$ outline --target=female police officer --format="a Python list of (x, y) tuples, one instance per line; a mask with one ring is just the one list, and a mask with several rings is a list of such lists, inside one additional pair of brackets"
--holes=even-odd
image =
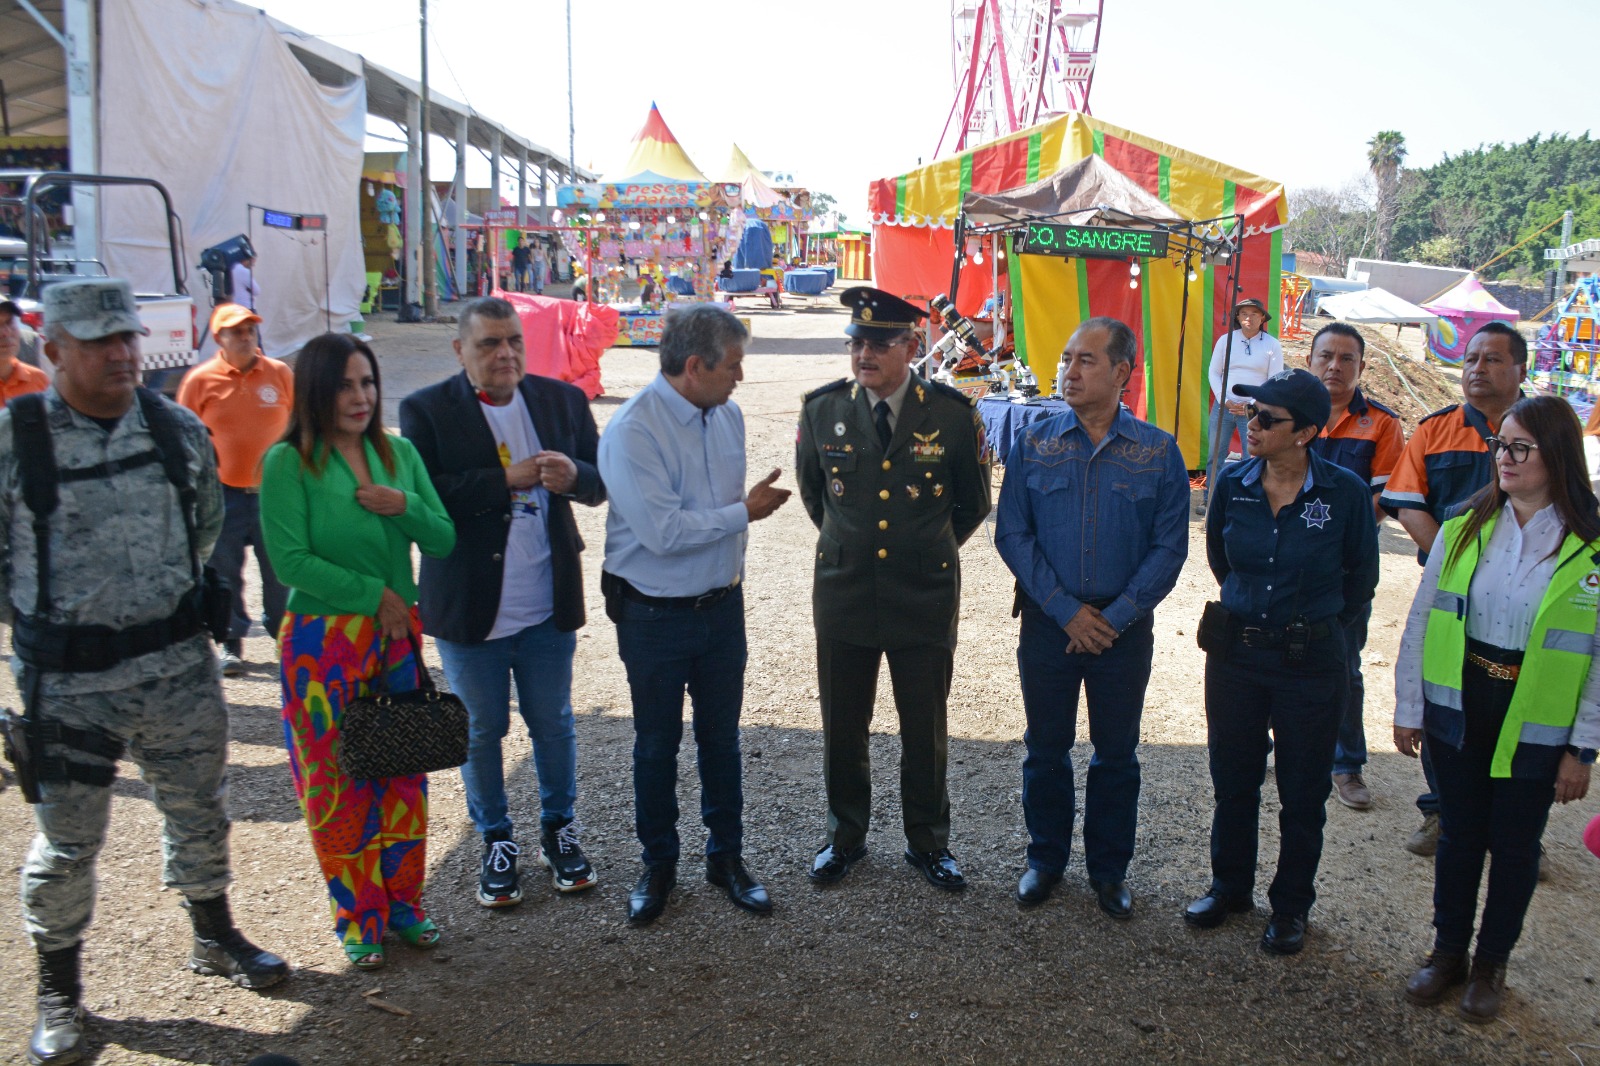
[(1284, 956), (1301, 951), (1320, 855), (1334, 748), (1347, 687), (1343, 624), (1371, 601), (1380, 571), (1370, 491), (1355, 475), (1307, 451), (1331, 413), (1328, 393), (1318, 378), (1299, 368), (1276, 373), (1259, 385), (1235, 385), (1234, 393), (1254, 399), (1247, 428), (1251, 458), (1223, 473), (1207, 516), (1207, 559), (1221, 586), (1221, 604), (1208, 604), (1198, 637), (1207, 655), (1205, 690), (1210, 768), (1215, 795), (1211, 843), (1212, 889), (1184, 912), (1188, 924), (1209, 929), (1253, 907), (1260, 795), (1268, 750), (1275, 750), (1281, 841), (1276, 875), (1268, 892), (1272, 913), (1261, 946)]
[[(1584, 798), (1600, 738), (1600, 674), (1595, 653), (1597, 604), (1600, 599), (1600, 518), (1585, 466), (1577, 419), (1565, 399), (1546, 395), (1521, 399), (1505, 415), (1497, 436), (1487, 439), (1497, 478), (1473, 497), (1468, 512), (1445, 523), (1435, 540), (1405, 628), (1396, 668), (1395, 742), (1400, 753), (1415, 757), (1426, 727), (1441, 800), (1441, 836), (1436, 857), (1434, 904), (1435, 947), (1426, 964), (1407, 982), (1406, 997), (1415, 1003), (1436, 1003), (1455, 984), (1468, 981), (1459, 1009), (1468, 1021), (1487, 1022), (1496, 1017), (1502, 1000), (1506, 961), (1519, 936), (1538, 878), (1540, 843), (1552, 803)], [(1488, 886), (1470, 974), (1466, 962), (1486, 856), (1489, 860)]]

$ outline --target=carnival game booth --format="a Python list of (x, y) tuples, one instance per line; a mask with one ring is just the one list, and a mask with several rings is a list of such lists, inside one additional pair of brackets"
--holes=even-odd
[(1533, 380), (1538, 387), (1568, 398), (1585, 419), (1600, 392), (1600, 274), (1579, 278), (1571, 291), (1562, 297), (1550, 321), (1541, 328), (1536, 339)]
[[(1139, 415), (1177, 434), (1188, 467), (1198, 469), (1207, 451), (1208, 368), (1215, 341), (1231, 331), (1231, 309), (1239, 296), (1269, 297), (1280, 290), (1281, 230), (1288, 214), (1282, 185), (1079, 113), (1072, 113), (869, 187), (875, 284), (905, 298), (921, 301), (950, 292), (960, 313), (971, 317), (997, 290), (1003, 294), (1018, 358), (1033, 367), (1041, 383), (1054, 380), (1060, 351), (1076, 326), (1089, 317), (1108, 314), (1130, 324), (1141, 344), (1140, 379), (1131, 383), (1126, 402)], [(1149, 220), (1141, 228), (1192, 226), (1202, 250), (1168, 232), (1168, 252), (1193, 251), (1188, 259), (1142, 254), (1137, 246), (1114, 257), (1055, 254), (1015, 254), (1016, 230), (1004, 226), (954, 238), (967, 196), (1023, 192), (1093, 156), (1102, 162), (1080, 178), (1109, 184), (1109, 170), (1150, 198), (1128, 214)], [(1223, 244), (1235, 248), (1222, 262)], [(1071, 219), (1051, 225), (1082, 225)], [(1216, 248), (1215, 262), (1203, 247)]]
[(1449, 365), (1460, 366), (1471, 339), (1483, 326), (1494, 320), (1514, 325), (1520, 317), (1519, 312), (1502, 304), (1480, 283), (1475, 275), (1469, 274), (1441, 296), (1423, 305), (1424, 309), (1439, 317), (1426, 329), (1429, 354)]
[(662, 293), (678, 299), (686, 286), (695, 298), (707, 298), (713, 289), (715, 255), (733, 239), (731, 214), (740, 206), (741, 187), (709, 181), (690, 159), (653, 104), (623, 166), (593, 183), (557, 187), (557, 202), (562, 212), (569, 251), (587, 268), (589, 302), (616, 305), (621, 317), (618, 346), (658, 344), (661, 327), (661, 307), (624, 301), (646, 272), (662, 278)]

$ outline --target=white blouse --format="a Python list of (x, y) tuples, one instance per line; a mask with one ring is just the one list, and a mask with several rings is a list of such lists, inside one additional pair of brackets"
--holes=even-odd
[[(1524, 525), (1519, 525), (1508, 502), (1489, 537), (1469, 585), (1466, 630), (1470, 638), (1507, 650), (1525, 649), (1535, 616), (1559, 561), (1556, 553), (1566, 535), (1553, 504), (1541, 510)], [(1442, 531), (1433, 542), (1405, 627), (1396, 664), (1395, 726), (1420, 729), (1423, 722), (1422, 658), (1425, 632), (1446, 551)], [(1600, 632), (1597, 628), (1590, 669), (1580, 699), (1578, 712), (1569, 743), (1579, 747), (1600, 747)]]

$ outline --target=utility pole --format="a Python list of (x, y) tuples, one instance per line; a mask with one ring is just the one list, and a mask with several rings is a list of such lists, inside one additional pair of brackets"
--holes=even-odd
[[(571, 0), (566, 0), (566, 19), (569, 115), (569, 167), (568, 182), (576, 185), (575, 152), (575, 133), (573, 81), (572, 15), (571, 10)], [(544, 194), (541, 189), (541, 198)]]
[(419, 194), (423, 223), (421, 258), (425, 317), (432, 318), (438, 315), (438, 304), (434, 258), (434, 240), (436, 226), (431, 207), (432, 198), (429, 151), (430, 129), (430, 101), (428, 71), (428, 0), (420, 0), (421, 80), (421, 158), (422, 183)]

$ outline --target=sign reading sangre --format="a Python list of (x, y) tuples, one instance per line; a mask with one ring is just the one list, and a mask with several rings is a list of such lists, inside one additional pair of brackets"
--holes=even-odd
[(1145, 258), (1164, 258), (1167, 254), (1168, 234), (1161, 232), (1043, 223), (1028, 223), (1022, 253), (1070, 257)]

